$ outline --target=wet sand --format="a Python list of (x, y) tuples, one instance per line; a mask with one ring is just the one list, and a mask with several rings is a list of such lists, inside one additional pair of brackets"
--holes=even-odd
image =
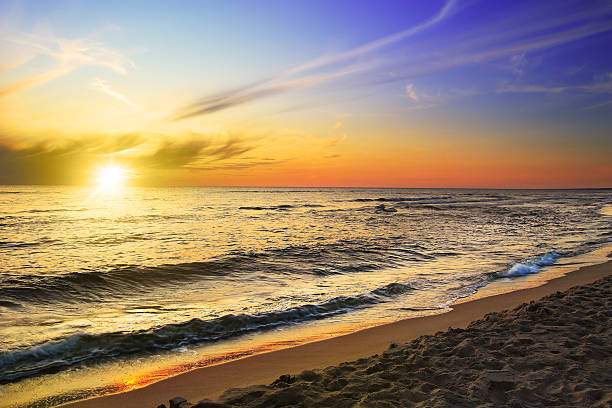
[[(173, 397), (180, 396), (194, 402), (207, 398), (217, 400), (226, 389), (270, 383), (284, 374), (294, 374), (323, 367), (328, 369), (304, 373), (296, 378), (286, 377), (272, 385), (225, 392), (221, 401), (234, 405), (280, 406), (284, 404), (314, 406), (407, 406), (425, 402), (427, 406), (473, 406), (476, 400), (495, 405), (562, 404), (562, 398), (575, 398), (566, 402), (570, 405), (612, 401), (612, 391), (600, 385), (612, 382), (610, 335), (612, 279), (544, 299), (537, 303), (488, 317), (481, 321), (471, 323), (489, 313), (513, 309), (522, 304), (612, 275), (612, 261), (604, 264), (585, 267), (553, 280), (541, 286), (456, 304), (450, 313), (404, 320), (342, 336), (194, 370), (129, 392), (82, 401), (67, 405), (78, 407), (155, 407)], [(420, 339), (410, 344), (404, 344), (424, 335), (449, 330), (453, 330)], [(389, 350), (390, 343), (401, 344)]]

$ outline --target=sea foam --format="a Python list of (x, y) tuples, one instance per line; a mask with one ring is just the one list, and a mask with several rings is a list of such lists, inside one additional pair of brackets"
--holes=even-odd
[(539, 257), (533, 258), (520, 263), (516, 263), (509, 269), (505, 272), (499, 275), (505, 277), (515, 277), (538, 273), (541, 269), (541, 267), (551, 265), (559, 258), (559, 254), (555, 252), (551, 252), (543, 255)]

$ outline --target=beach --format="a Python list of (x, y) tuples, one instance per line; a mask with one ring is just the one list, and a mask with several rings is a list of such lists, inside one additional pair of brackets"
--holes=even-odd
[(608, 406), (612, 397), (609, 388), (612, 351), (610, 344), (610, 301), (612, 293), (612, 261), (602, 264), (583, 267), (540, 286), (455, 304), (448, 313), (399, 321), (334, 338), (237, 360), (188, 372), (130, 392), (82, 401), (67, 405), (74, 407), (155, 407), (178, 395), (193, 403), (207, 398), (231, 406), (408, 406), (419, 404), (426, 406), (518, 406), (551, 404), (555, 405)]
[(612, 54), (603, 52), (612, 42), (612, 0), (543, 2), (425, 1), (238, 1), (140, 2), (2, 0), (0, 39), (0, 380), (0, 408), (141, 407), (164, 408), (250, 406), (473, 406), (610, 405), (609, 286), (612, 257)]
[[(5, 199), (0, 205), (6, 237), (0, 244), (0, 362), (0, 408), (31, 407), (48, 408), (72, 402), (132, 391), (173, 377), (205, 367), (235, 367), (223, 364), (237, 359), (256, 365), (257, 377), (244, 370), (215, 372), (215, 381), (196, 381), (194, 387), (179, 385), (176, 395), (199, 390), (188, 398), (221, 394), (226, 388), (273, 381), (281, 374), (333, 365), (378, 353), (392, 342), (406, 342), (419, 335), (446, 329), (456, 318), (460, 303), (540, 285), (580, 267), (605, 262), (611, 238), (608, 190), (550, 190), (195, 187), (175, 188), (127, 188), (113, 196), (93, 198), (90, 187), (11, 186), (0, 188)], [(288, 348), (305, 351), (303, 355), (277, 354), (282, 360), (244, 359)], [(479, 310), (462, 318), (465, 325), (493, 307), (480, 305)], [(408, 320), (408, 326), (399, 330), (387, 324)]]

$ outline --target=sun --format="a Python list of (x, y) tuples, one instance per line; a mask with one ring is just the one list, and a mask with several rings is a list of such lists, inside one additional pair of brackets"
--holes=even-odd
[(127, 176), (128, 171), (118, 166), (110, 165), (111, 166), (106, 166), (99, 169), (97, 175), (97, 180), (99, 187), (108, 190), (118, 189), (124, 183)]

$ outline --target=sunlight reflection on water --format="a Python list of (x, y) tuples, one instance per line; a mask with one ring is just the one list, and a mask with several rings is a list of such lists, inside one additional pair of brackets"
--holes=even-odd
[[(0, 242), (0, 352), (9, 357), (0, 367), (1, 376), (22, 375), (30, 377), (0, 387), (0, 405), (41, 399), (41, 406), (50, 406), (64, 400), (136, 388), (189, 369), (255, 353), (298, 344), (404, 318), (443, 312), (457, 298), (513, 290), (549, 279), (551, 267), (537, 265), (533, 259), (553, 251), (561, 254), (560, 263), (605, 245), (610, 239), (609, 190), (569, 191), (358, 189), (125, 188), (108, 195), (82, 188), (5, 186), (0, 211), (4, 234)], [(502, 278), (498, 275), (518, 262), (526, 263), (534, 274), (519, 278)], [(31, 372), (50, 373), (32, 377)]]

